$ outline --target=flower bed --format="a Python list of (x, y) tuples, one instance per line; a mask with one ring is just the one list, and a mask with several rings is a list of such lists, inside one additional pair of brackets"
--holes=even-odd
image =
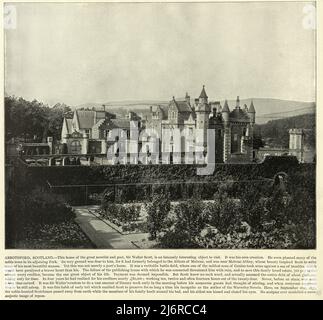
[(15, 247), (22, 249), (81, 249), (96, 248), (85, 235), (75, 221), (71, 220), (58, 223), (38, 225), (34, 224), (30, 224), (25, 227), (25, 236), (23, 240), (18, 240)]
[(146, 214), (142, 204), (136, 204), (132, 203), (126, 204), (117, 204), (106, 202), (97, 212), (103, 219), (115, 229), (121, 233), (126, 234), (143, 233), (147, 232)]

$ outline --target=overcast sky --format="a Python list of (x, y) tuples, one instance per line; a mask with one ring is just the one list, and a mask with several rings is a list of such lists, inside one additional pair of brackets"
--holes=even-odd
[(215, 99), (233, 98), (238, 95), (242, 98), (258, 97), (310, 101), (315, 101), (315, 31), (303, 28), (303, 3), (264, 3), (146, 4), (42, 4), (38, 3), (24, 4), (15, 4), (17, 12), (17, 29), (6, 31), (6, 93), (51, 104), (58, 102), (74, 105), (90, 102), (153, 99), (169, 100), (172, 96), (183, 97), (187, 90), (192, 97), (198, 96), (204, 83), (209, 97)]

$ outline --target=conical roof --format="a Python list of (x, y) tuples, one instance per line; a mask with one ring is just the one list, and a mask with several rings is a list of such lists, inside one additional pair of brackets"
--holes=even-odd
[(255, 108), (254, 107), (253, 100), (251, 100), (251, 102), (250, 106), (248, 110), (249, 113), (255, 113)]
[(230, 112), (227, 100), (225, 100), (224, 105), (222, 109), (222, 112)]
[(199, 98), (206, 98), (207, 100), (208, 97), (205, 91), (205, 87), (204, 84), (200, 95)]

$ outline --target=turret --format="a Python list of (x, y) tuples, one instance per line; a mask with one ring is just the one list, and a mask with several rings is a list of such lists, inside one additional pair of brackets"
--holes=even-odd
[(209, 126), (209, 117), (211, 110), (210, 111), (210, 106), (208, 103), (208, 98), (205, 91), (205, 87), (203, 84), (203, 88), (199, 97), (199, 102), (195, 111), (196, 113), (196, 128), (202, 130), (202, 135), (195, 140), (199, 140), (200, 141), (196, 143), (202, 148), (205, 148), (207, 144), (207, 130)]
[(303, 129), (290, 129), (289, 132), (289, 138), (290, 136), (289, 143), (289, 153), (292, 155), (296, 156), (297, 158), (300, 162), (304, 162), (304, 133)]
[(229, 120), (230, 112), (227, 100), (225, 100), (224, 105), (222, 109), (222, 118), (224, 122), (224, 127), (223, 146), (223, 162), (226, 163), (230, 161), (231, 145), (231, 130)]
[(255, 122), (255, 112), (256, 114), (253, 102), (253, 100), (251, 100), (251, 102), (250, 106), (248, 110), (248, 114), (251, 122), (253, 125)]
[(208, 97), (205, 91), (205, 87), (204, 84), (201, 93), (199, 97), (198, 106), (197, 104), (196, 112), (207, 113), (209, 116), (209, 114), (211, 111), (210, 106), (208, 102)]
[(222, 117), (225, 122), (228, 122), (229, 120), (229, 116), (230, 112), (227, 100), (225, 100), (224, 105), (222, 109)]
[(237, 96), (236, 103), (236, 107), (237, 109), (240, 108), (240, 101), (239, 96)]
[(207, 104), (208, 102), (208, 97), (205, 91), (205, 86), (204, 84), (201, 92), (201, 93), (199, 97), (199, 103), (202, 104)]

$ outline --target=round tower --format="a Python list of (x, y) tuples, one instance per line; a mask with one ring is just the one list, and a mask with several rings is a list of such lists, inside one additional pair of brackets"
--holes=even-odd
[(251, 146), (249, 152), (250, 150), (250, 160), (251, 162), (254, 158), (253, 139), (254, 133), (255, 115), (256, 114), (253, 102), (253, 100), (251, 100), (250, 106), (248, 109), (248, 114), (250, 121), (250, 122), (247, 128), (247, 135), (248, 137), (251, 141)]
[(229, 116), (230, 112), (227, 100), (225, 100), (224, 105), (222, 109), (222, 117), (225, 123), (228, 123), (229, 121)]
[(199, 97), (197, 106), (195, 111), (196, 113), (196, 143), (195, 147), (197, 159), (196, 161), (199, 162), (204, 163), (205, 159), (205, 154), (207, 147), (207, 132), (209, 125), (209, 116), (211, 111), (208, 102), (208, 98), (205, 91), (205, 87), (204, 84), (201, 93)]
[(223, 142), (223, 162), (226, 163), (230, 161), (231, 147), (231, 130), (229, 118), (230, 114), (230, 110), (226, 99), (223, 107), (222, 110), (222, 115), (224, 131)]
[(199, 102), (196, 109), (196, 124), (197, 129), (207, 129), (209, 124), (209, 115), (211, 111), (208, 102), (208, 97), (206, 94), (205, 89), (205, 88), (204, 84), (201, 93), (199, 97)]

